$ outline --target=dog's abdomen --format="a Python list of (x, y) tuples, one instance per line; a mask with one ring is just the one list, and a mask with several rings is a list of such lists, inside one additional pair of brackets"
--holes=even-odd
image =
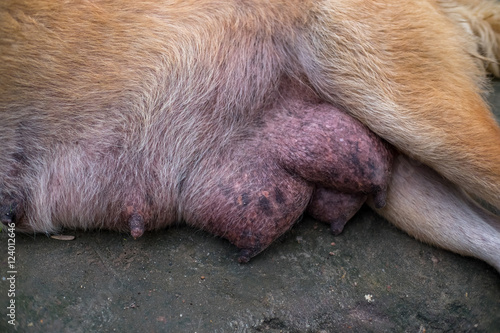
[[(23, 6), (19, 12), (4, 11), (2, 29), (5, 33), (1, 70), (7, 79), (1, 86), (0, 117), (2, 130), (0, 173), (3, 221), (15, 221), (18, 230), (52, 232), (61, 227), (102, 228), (131, 232), (134, 237), (181, 220), (226, 238), (242, 249), (241, 261), (245, 261), (262, 250), (293, 225), (306, 208), (316, 187), (365, 197), (373, 194), (383, 206), (390, 171), (391, 154), (385, 144), (358, 121), (320, 99), (307, 83), (304, 70), (297, 60), (299, 27), (307, 27), (306, 13), (298, 10), (284, 12), (283, 21), (277, 21), (267, 13), (256, 11), (261, 5), (213, 11), (213, 4), (201, 2), (189, 8), (182, 19), (175, 15), (184, 8), (180, 3), (174, 8), (148, 8), (146, 4), (136, 4), (145, 13), (119, 8), (77, 6), (79, 14), (49, 1), (51, 9), (35, 7), (41, 3)], [(363, 201), (347, 207), (350, 217)], [(333, 202), (321, 201), (322, 211)]]

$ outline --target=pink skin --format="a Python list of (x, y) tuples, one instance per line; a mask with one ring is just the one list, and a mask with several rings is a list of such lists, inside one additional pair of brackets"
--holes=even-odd
[(315, 219), (325, 222), (330, 223), (330, 227), (333, 234), (337, 235), (341, 233), (345, 225), (367, 200), (367, 194), (351, 194), (339, 192), (335, 190), (320, 187), (315, 189), (311, 202), (307, 208), (307, 212)]
[[(392, 154), (385, 143), (359, 122), (332, 105), (323, 102), (306, 86), (284, 78), (274, 99), (255, 115), (252, 121), (225, 145), (214, 145), (214, 149), (205, 149), (195, 164), (191, 164), (176, 187), (178, 197), (166, 202), (161, 199), (165, 192), (155, 176), (164, 170), (151, 163), (150, 170), (135, 171), (134, 165), (145, 166), (135, 161), (116, 161), (121, 153), (115, 148), (102, 155), (91, 155), (81, 163), (100, 158), (92, 170), (102, 170), (108, 174), (117, 169), (123, 170), (108, 178), (86, 179), (85, 184), (102, 186), (102, 196), (88, 201), (90, 221), (101, 221), (88, 226), (130, 232), (134, 238), (140, 237), (146, 230), (152, 230), (172, 224), (176, 217), (168, 214), (177, 210), (178, 217), (188, 224), (225, 238), (241, 249), (239, 261), (246, 262), (263, 250), (290, 228), (305, 211), (319, 220), (330, 223), (333, 233), (339, 234), (346, 223), (369, 197), (373, 198), (376, 207), (384, 206), (387, 187), (392, 161)], [(31, 229), (25, 215), (28, 200), (4, 195), (0, 207), (0, 220), (4, 223), (15, 221), (19, 231)], [(60, 207), (63, 202), (71, 213), (72, 202), (64, 202), (74, 194), (69, 187), (59, 187), (66, 179), (75, 180), (73, 168), (83, 168), (80, 163), (65, 168), (60, 162), (50, 166), (60, 175), (48, 184), (61, 193), (55, 207)], [(107, 204), (100, 210), (91, 207), (94, 202)], [(17, 168), (18, 172), (28, 165), (20, 159)], [(225, 133), (219, 133), (216, 139), (223, 138)], [(92, 145), (90, 149), (99, 149), (98, 145)], [(216, 127), (209, 123), (206, 128)], [(57, 192), (49, 190), (56, 197)], [(106, 184), (100, 179), (108, 179)], [(77, 193), (83, 193), (81, 187)]]
[[(372, 196), (377, 207), (384, 207), (386, 192), (392, 161), (392, 155), (386, 144), (359, 122), (331, 105), (321, 102), (308, 88), (285, 81), (280, 91), (281, 98), (265, 111), (261, 126), (254, 129), (254, 135), (249, 140), (241, 142), (231, 151), (230, 160), (239, 167), (231, 173), (226, 170), (218, 173), (217, 166), (204, 165), (213, 179), (218, 179), (218, 188), (205, 198), (195, 198), (190, 206), (199, 208), (187, 216), (188, 223), (228, 239), (241, 249), (240, 262), (246, 262), (265, 248), (291, 227), (306, 209), (313, 217), (330, 224), (334, 233), (340, 233), (348, 219), (362, 206), (368, 195)], [(219, 207), (214, 210), (207, 207)], [(204, 182), (200, 179), (192, 181)]]

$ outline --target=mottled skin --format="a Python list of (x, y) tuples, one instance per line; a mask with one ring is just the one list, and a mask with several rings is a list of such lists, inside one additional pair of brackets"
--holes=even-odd
[[(383, 207), (391, 168), (392, 156), (386, 144), (358, 121), (335, 107), (322, 101), (306, 86), (290, 79), (283, 79), (276, 97), (244, 131), (240, 140), (236, 140), (224, 150), (213, 151), (211, 155), (199, 160), (196, 171), (182, 183), (183, 190), (188, 194), (183, 217), (186, 223), (227, 239), (241, 249), (239, 261), (244, 263), (263, 250), (292, 226), (306, 210), (317, 219), (329, 223), (335, 233), (340, 233), (344, 225), (361, 206), (369, 195), (373, 195), (374, 200), (379, 207)], [(167, 225), (160, 216), (153, 216), (151, 205), (145, 198), (140, 198), (135, 191), (127, 191), (126, 198), (120, 198), (124, 203), (124, 209), (115, 221), (103, 224), (104, 228), (120, 230), (128, 229), (134, 238), (140, 237), (152, 224)], [(23, 200), (4, 200), (1, 209), (1, 221), (6, 224), (14, 220), (19, 230), (23, 230)], [(139, 188), (151, 185), (142, 183)]]
[(358, 193), (352, 194), (339, 192), (335, 190), (319, 187), (315, 189), (311, 202), (307, 208), (307, 212), (313, 217), (318, 220), (330, 223), (330, 227), (333, 234), (337, 235), (341, 233), (346, 223), (359, 209), (363, 205), (367, 198), (366, 194)]
[[(306, 208), (315, 218), (331, 224), (336, 233), (340, 233), (344, 225), (364, 203), (368, 195), (372, 195), (378, 207), (384, 207), (387, 184), (389, 179), (392, 156), (385, 143), (358, 121), (318, 98), (305, 86), (285, 80), (279, 91), (279, 97), (264, 113), (252, 128), (250, 138), (234, 146), (231, 151), (224, 154), (235, 168), (229, 172), (214, 165), (201, 165), (207, 171), (201, 178), (191, 180), (202, 184), (206, 182), (205, 177), (210, 177), (217, 182), (216, 191), (205, 188), (208, 194), (194, 197), (188, 206), (198, 208), (185, 217), (188, 223), (230, 240), (234, 244), (241, 249), (240, 261), (245, 262), (268, 246), (294, 224)], [(319, 197), (317, 193), (325, 192), (327, 196)], [(356, 198), (349, 201), (342, 198)]]

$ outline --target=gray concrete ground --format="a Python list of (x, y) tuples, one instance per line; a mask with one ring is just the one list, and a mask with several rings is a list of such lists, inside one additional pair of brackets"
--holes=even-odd
[[(334, 238), (327, 226), (306, 217), (284, 237), (246, 265), (237, 264), (236, 249), (226, 241), (187, 227), (174, 228), (160, 232), (147, 234), (137, 240), (128, 235), (109, 232), (66, 231), (77, 238), (72, 241), (60, 241), (41, 236), (16, 235), (16, 263), (15, 298), (8, 297), (7, 234), (0, 234), (0, 332), (415, 332), (500, 332), (500, 274), (485, 263), (428, 246), (410, 238), (365, 207), (348, 224), (343, 234)], [(15, 326), (10, 325), (7, 306), (10, 299), (15, 299)], [(500, 116), (500, 83), (495, 83), (496, 93), (490, 98)]]

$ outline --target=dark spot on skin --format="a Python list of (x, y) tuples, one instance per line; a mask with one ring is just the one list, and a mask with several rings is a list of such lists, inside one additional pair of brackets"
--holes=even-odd
[(300, 124), (300, 128), (303, 129), (305, 127), (307, 127), (311, 125), (311, 121), (305, 120), (307, 121), (302, 121)]
[(258, 201), (259, 206), (264, 213), (268, 216), (272, 216), (273, 214), (271, 207), (270, 201), (264, 196), (260, 196), (259, 199), (259, 203)]
[(365, 177), (366, 175), (366, 171), (364, 167), (359, 159), (359, 154), (360, 154), (359, 150), (359, 146), (358, 142), (355, 143), (356, 149), (356, 151), (351, 153), (350, 156), (350, 161), (355, 169), (359, 174), (360, 177)]
[(261, 117), (257, 117), (252, 123), (252, 125), (256, 128), (264, 128), (266, 126), (267, 122), (260, 116)]
[(241, 196), (241, 201), (243, 206), (247, 206), (250, 202), (250, 199), (248, 193), (243, 193)]
[(278, 187), (275, 187), (275, 198), (277, 203), (280, 204), (284, 204), (285, 202), (284, 194), (283, 193)]
[(0, 206), (0, 222), (7, 224), (13, 222), (15, 219), (16, 204), (10, 204), (8, 205)]
[(153, 205), (154, 201), (153, 201), (154, 199), (152, 195), (148, 193), (147, 193), (145, 197), (145, 199), (148, 205), (151, 206)]
[(370, 170), (370, 171), (375, 172), (378, 170), (372, 160), (370, 159), (367, 163), (367, 165)]
[(359, 166), (360, 164), (359, 155), (358, 157), (359, 151), (359, 143), (357, 142), (355, 142), (355, 151), (351, 152), (351, 161), (354, 165)]
[(15, 160), (21, 164), (27, 164), (27, 159), (26, 155), (25, 155), (23, 150), (18, 150), (12, 155)]
[(185, 183), (186, 178), (187, 178), (185, 174), (183, 173), (182, 173), (179, 178), (177, 188), (178, 189), (178, 193), (181, 193), (183, 191)]

